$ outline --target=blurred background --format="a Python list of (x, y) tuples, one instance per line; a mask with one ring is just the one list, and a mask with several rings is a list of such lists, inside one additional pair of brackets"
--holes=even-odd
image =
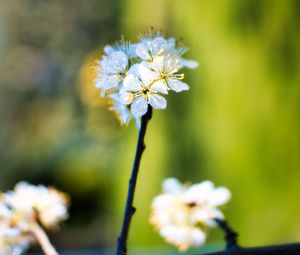
[[(151, 27), (164, 31), (166, 35), (181, 38), (190, 49), (186, 57), (200, 61), (199, 69), (187, 71), (187, 81), (191, 88), (189, 92), (168, 96), (168, 108), (164, 111), (156, 111), (150, 123), (146, 139), (147, 148), (143, 157), (135, 201), (138, 211), (134, 218), (129, 242), (131, 248), (159, 250), (170, 249), (148, 223), (150, 203), (153, 197), (160, 193), (160, 184), (165, 177), (176, 176), (182, 181), (199, 182), (208, 179), (232, 189), (233, 197), (225, 211), (228, 219), (239, 233), (241, 244), (251, 246), (300, 241), (300, 220), (298, 216), (300, 209), (300, 56), (300, 1), (294, 0), (239, 0), (215, 1), (193, 0), (88, 0), (39, 0), (14, 1), (0, 0), (0, 190), (12, 189), (16, 182), (23, 180), (36, 184), (53, 185), (71, 195), (70, 219), (61, 227), (61, 232), (51, 235), (53, 241), (60, 249), (75, 249), (113, 247), (119, 232), (129, 178), (137, 137), (137, 130), (133, 122), (127, 127), (121, 127), (113, 114), (107, 110), (106, 102), (98, 98), (99, 91), (92, 84), (92, 69), (104, 45), (115, 41), (122, 34), (134, 41), (137, 33), (145, 32)], [(213, 230), (207, 243), (222, 247), (222, 234), (217, 230)]]

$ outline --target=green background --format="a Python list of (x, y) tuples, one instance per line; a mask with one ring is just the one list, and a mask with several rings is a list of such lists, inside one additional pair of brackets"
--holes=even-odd
[[(91, 83), (93, 65), (104, 45), (115, 41), (122, 34), (135, 41), (137, 33), (148, 31), (150, 27), (162, 30), (166, 35), (181, 38), (190, 49), (186, 57), (199, 61), (200, 65), (198, 69), (186, 71), (186, 80), (191, 88), (189, 92), (168, 95), (168, 108), (163, 111), (155, 111), (146, 136), (147, 147), (142, 161), (135, 203), (138, 211), (134, 218), (129, 243), (133, 248), (161, 250), (169, 248), (148, 223), (150, 202), (159, 193), (161, 180), (168, 177), (178, 177), (181, 181), (200, 182), (209, 178), (219, 186), (224, 185), (232, 191), (232, 200), (225, 209), (225, 213), (232, 226), (239, 232), (241, 244), (251, 246), (300, 241), (300, 220), (298, 216), (300, 208), (300, 86), (300, 41), (300, 0), (221, 0), (215, 1), (193, 0), (90, 0), (0, 1), (0, 191), (11, 189), (17, 181), (26, 180), (32, 183), (41, 183), (54, 185), (70, 194), (72, 199), (69, 221), (63, 224), (60, 232), (51, 236), (54, 243), (62, 249), (71, 249), (113, 247), (119, 231), (137, 135), (137, 131), (133, 123), (126, 127), (121, 127), (111, 112), (107, 111), (106, 102), (98, 98), (98, 92)], [(221, 247), (222, 235), (218, 230), (212, 230), (207, 243)]]

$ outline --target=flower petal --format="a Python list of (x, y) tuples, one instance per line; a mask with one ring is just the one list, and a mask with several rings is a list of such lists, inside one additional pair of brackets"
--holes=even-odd
[(148, 47), (150, 51), (151, 52), (153, 57), (155, 57), (165, 53), (168, 51), (169, 46), (166, 40), (162, 37), (156, 37), (158, 38), (154, 38), (152, 42), (148, 42)]
[(104, 52), (108, 55), (114, 52), (115, 51), (113, 47), (109, 45), (106, 45), (104, 48)]
[(179, 80), (170, 78), (170, 79), (167, 80), (168, 85), (172, 91), (179, 92), (189, 90), (189, 86), (185, 83)]
[(211, 205), (216, 206), (220, 206), (226, 203), (230, 200), (231, 196), (231, 192), (226, 188), (224, 187), (220, 187), (218, 188), (217, 188), (213, 191), (209, 200)]
[(147, 64), (143, 63), (139, 65), (138, 70), (139, 76), (143, 83), (143, 84), (147, 86), (151, 81), (157, 79), (158, 77), (156, 73), (151, 71), (146, 65)]
[(180, 58), (180, 65), (184, 67), (186, 67), (192, 69), (197, 68), (199, 65), (199, 63), (195, 61), (191, 60), (183, 59), (185, 58)]
[(150, 55), (146, 46), (145, 42), (141, 42), (141, 43), (137, 45), (136, 50), (136, 55), (142, 59), (143, 60), (151, 60), (151, 55)]
[(123, 89), (121, 89), (119, 93), (119, 102), (123, 104), (127, 105), (131, 104), (134, 98), (133, 94), (132, 93), (127, 91)]
[(165, 57), (161, 56), (159, 56), (154, 58), (150, 65), (152, 69), (159, 73), (163, 72), (164, 70), (165, 72)]
[(172, 194), (176, 194), (182, 192), (184, 190), (183, 187), (179, 181), (175, 178), (169, 178), (165, 180), (164, 180), (162, 184), (162, 188), (164, 192)]
[(140, 91), (142, 87), (142, 83), (141, 82), (138, 78), (131, 74), (129, 74), (129, 76), (128, 74), (124, 80), (123, 84), (124, 88), (128, 91), (136, 92)]
[(214, 190), (214, 186), (212, 182), (208, 181), (205, 181), (199, 184), (195, 184), (193, 185), (189, 188), (186, 191), (183, 195), (183, 198), (186, 203), (196, 203), (200, 205), (207, 202), (213, 191)]
[(132, 114), (136, 117), (139, 117), (143, 115), (147, 112), (148, 108), (148, 106), (147, 99), (141, 96), (140, 96), (136, 98), (131, 105), (131, 110)]
[(164, 94), (168, 94), (167, 86), (164, 80), (160, 80), (155, 82), (154, 82), (151, 87), (151, 90), (157, 92)]
[(126, 54), (121, 51), (117, 51), (112, 53), (111, 53), (109, 57), (112, 62), (112, 65), (114, 69), (118, 70), (118, 73), (120, 73), (120, 71), (125, 71), (128, 64), (128, 58)]
[(158, 109), (165, 109), (167, 105), (167, 102), (165, 98), (159, 95), (157, 95), (153, 94), (150, 98), (150, 104), (153, 108)]
[(132, 75), (137, 77), (139, 74), (139, 65), (141, 64), (135, 64), (133, 65), (129, 68), (129, 69), (127, 73), (127, 75), (132, 74)]

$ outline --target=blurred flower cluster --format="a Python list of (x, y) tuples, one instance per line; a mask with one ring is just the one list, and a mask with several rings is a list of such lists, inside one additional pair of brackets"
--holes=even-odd
[(192, 185), (191, 186), (183, 185), (175, 178), (170, 178), (163, 181), (162, 188), (164, 193), (156, 197), (152, 203), (152, 212), (150, 221), (157, 229), (162, 237), (168, 242), (175, 245), (180, 251), (184, 251), (191, 247), (199, 246), (204, 244), (206, 239), (206, 235), (208, 228), (216, 225), (215, 219), (223, 219), (224, 217), (222, 213), (218, 208), (228, 202), (231, 197), (230, 191), (224, 187), (215, 188), (213, 183), (209, 181), (205, 181), (201, 183)]
[(18, 183), (13, 191), (9, 191), (5, 193), (0, 193), (0, 255), (19, 255), (33, 243), (39, 243), (46, 254), (57, 254), (55, 250), (50, 243), (42, 227), (49, 229), (57, 227), (60, 221), (67, 219), (68, 215), (67, 210), (68, 198), (64, 193), (60, 192), (53, 188), (48, 188), (41, 185), (37, 186), (31, 185), (25, 182)]
[(112, 105), (110, 109), (116, 113), (122, 124), (127, 124), (133, 117), (138, 125), (140, 117), (146, 113), (148, 109), (148, 105), (156, 109), (165, 109), (167, 105), (167, 100), (161, 95), (166, 95), (171, 90), (177, 92), (188, 90), (189, 86), (182, 81), (185, 75), (179, 71), (184, 67), (193, 68), (198, 66), (197, 62), (185, 59), (181, 56), (187, 51), (186, 47), (182, 46), (173, 38), (166, 38), (157, 33), (151, 32), (148, 34), (140, 36), (140, 40), (137, 44), (133, 44), (123, 39), (112, 46), (107, 45), (104, 49), (105, 54), (98, 63), (97, 70), (96, 87), (101, 89), (101, 96), (106, 96), (111, 99)]

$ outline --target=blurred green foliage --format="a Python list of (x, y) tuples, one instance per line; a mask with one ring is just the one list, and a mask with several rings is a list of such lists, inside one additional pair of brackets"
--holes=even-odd
[[(189, 57), (200, 62), (200, 68), (187, 72), (187, 80), (191, 87), (189, 92), (171, 95), (168, 99), (168, 108), (164, 111), (155, 111), (147, 132), (146, 141), (147, 147), (142, 162), (136, 197), (137, 213), (134, 218), (130, 241), (132, 247), (167, 247), (148, 223), (149, 207), (152, 198), (159, 193), (161, 180), (174, 175), (183, 181), (198, 182), (207, 179), (230, 188), (233, 194), (232, 201), (225, 210), (230, 223), (240, 232), (242, 245), (256, 245), (300, 241), (300, 222), (297, 218), (297, 213), (300, 209), (299, 190), (300, 172), (300, 48), (300, 2), (296, 0), (239, 0), (215, 1), (193, 0), (119, 0), (13, 1), (0, 0), (0, 175), (0, 190), (10, 189), (19, 180), (54, 185), (72, 195), (71, 218), (62, 228), (62, 232), (51, 237), (59, 247), (67, 249), (114, 246), (120, 226), (137, 135), (137, 131), (133, 123), (128, 127), (120, 127), (112, 113), (107, 111), (105, 101), (98, 99), (96, 90), (91, 83), (92, 64), (105, 44), (112, 42), (122, 34), (134, 39), (136, 33), (146, 31), (152, 26), (178, 38), (182, 37), (189, 49)], [(209, 241), (221, 240), (221, 234), (213, 229)]]

